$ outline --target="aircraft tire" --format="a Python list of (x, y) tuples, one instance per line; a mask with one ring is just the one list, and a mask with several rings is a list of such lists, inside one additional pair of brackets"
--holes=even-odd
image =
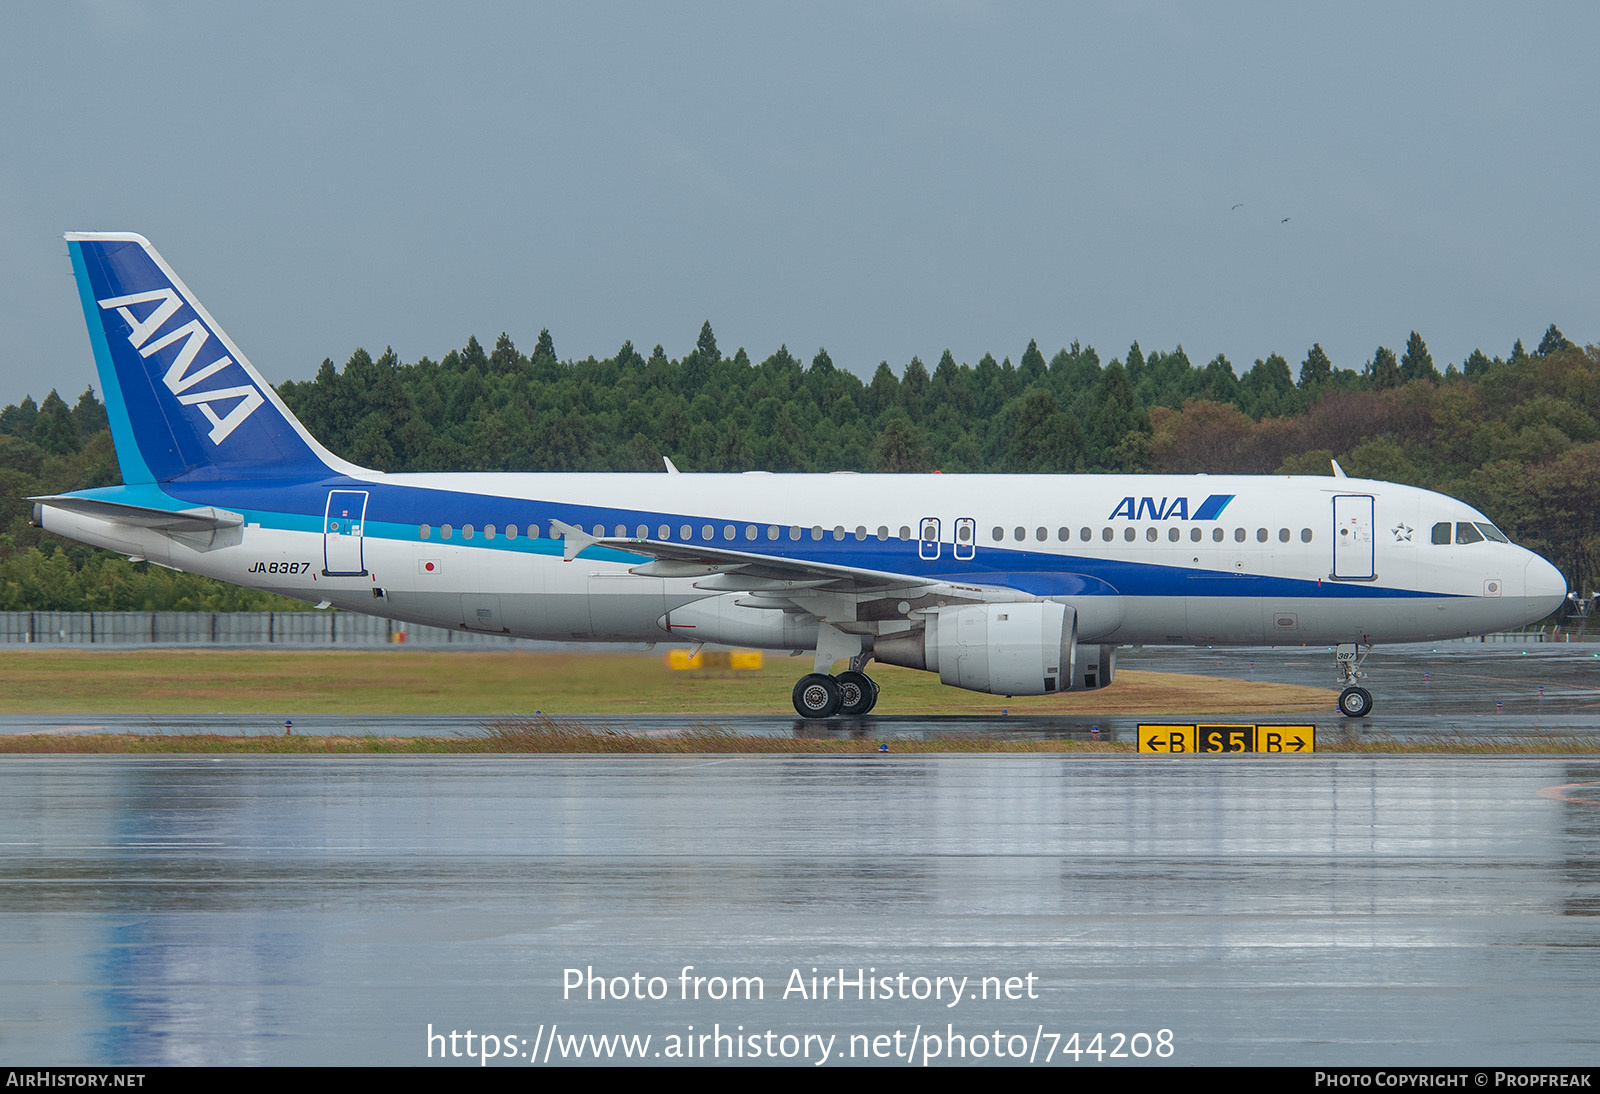
[(875, 705), (878, 694), (878, 688), (875, 682), (863, 673), (855, 671), (846, 671), (833, 678), (840, 689), (842, 698), (838, 713), (845, 716), (857, 716), (867, 714)]
[(1357, 687), (1349, 687), (1342, 692), (1338, 701), (1339, 710), (1345, 717), (1360, 718), (1370, 715), (1373, 705), (1372, 695), (1366, 689)]
[(793, 705), (801, 717), (823, 719), (831, 717), (838, 713), (843, 699), (842, 690), (833, 677), (823, 674), (813, 673), (800, 678), (793, 691)]

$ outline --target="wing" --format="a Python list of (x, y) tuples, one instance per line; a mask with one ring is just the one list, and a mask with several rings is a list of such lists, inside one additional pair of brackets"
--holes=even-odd
[(711, 593), (748, 593), (747, 607), (793, 606), (829, 622), (862, 623), (871, 620), (904, 619), (934, 605), (1035, 599), (1025, 592), (1001, 586), (969, 584), (698, 544), (622, 537), (594, 537), (561, 522), (551, 522), (567, 537), (564, 552), (569, 560), (591, 545), (637, 554), (648, 560), (630, 569), (632, 573), (647, 577), (696, 579), (693, 587)]

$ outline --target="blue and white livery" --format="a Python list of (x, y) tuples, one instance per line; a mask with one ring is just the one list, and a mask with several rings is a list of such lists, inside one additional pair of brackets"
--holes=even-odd
[(814, 652), (814, 670), (795, 686), (795, 708), (808, 717), (867, 713), (878, 688), (862, 671), (870, 660), (933, 671), (952, 686), (1012, 696), (1089, 689), (1111, 684), (1119, 644), (1334, 644), (1348, 716), (1372, 708), (1357, 664), (1371, 644), (1473, 635), (1538, 620), (1559, 606), (1567, 587), (1550, 563), (1508, 541), (1482, 514), (1451, 498), (1412, 487), (1342, 477), (878, 475), (668, 474), (382, 474), (340, 460), (313, 439), (152, 246), (134, 233), (70, 233), (67, 238), (125, 485), (34, 499), (36, 523), (52, 532), (167, 566), (319, 603), (424, 624), (542, 639), (680, 640)]

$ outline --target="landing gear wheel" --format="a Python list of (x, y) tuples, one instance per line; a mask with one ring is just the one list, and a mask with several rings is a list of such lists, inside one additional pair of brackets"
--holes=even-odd
[(793, 693), (793, 703), (796, 710), (803, 718), (828, 718), (838, 713), (843, 699), (841, 688), (832, 676), (814, 673), (802, 677), (795, 687)]
[(1358, 687), (1347, 687), (1341, 694), (1338, 701), (1338, 706), (1342, 714), (1348, 717), (1357, 718), (1364, 717), (1370, 714), (1373, 706), (1373, 699), (1370, 693), (1366, 689)]
[(841, 693), (842, 700), (837, 713), (847, 716), (857, 716), (866, 714), (875, 706), (878, 696), (878, 685), (863, 673), (854, 670), (841, 673), (834, 679)]

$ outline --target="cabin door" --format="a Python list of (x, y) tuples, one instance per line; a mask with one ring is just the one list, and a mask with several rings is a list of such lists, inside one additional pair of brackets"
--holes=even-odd
[(1333, 519), (1334, 528), (1332, 577), (1337, 580), (1371, 580), (1375, 578), (1374, 499), (1372, 495), (1334, 495), (1333, 500)]
[(369, 496), (367, 491), (334, 490), (329, 492), (325, 513), (324, 528), (325, 576), (366, 576), (363, 547), (365, 510)]

